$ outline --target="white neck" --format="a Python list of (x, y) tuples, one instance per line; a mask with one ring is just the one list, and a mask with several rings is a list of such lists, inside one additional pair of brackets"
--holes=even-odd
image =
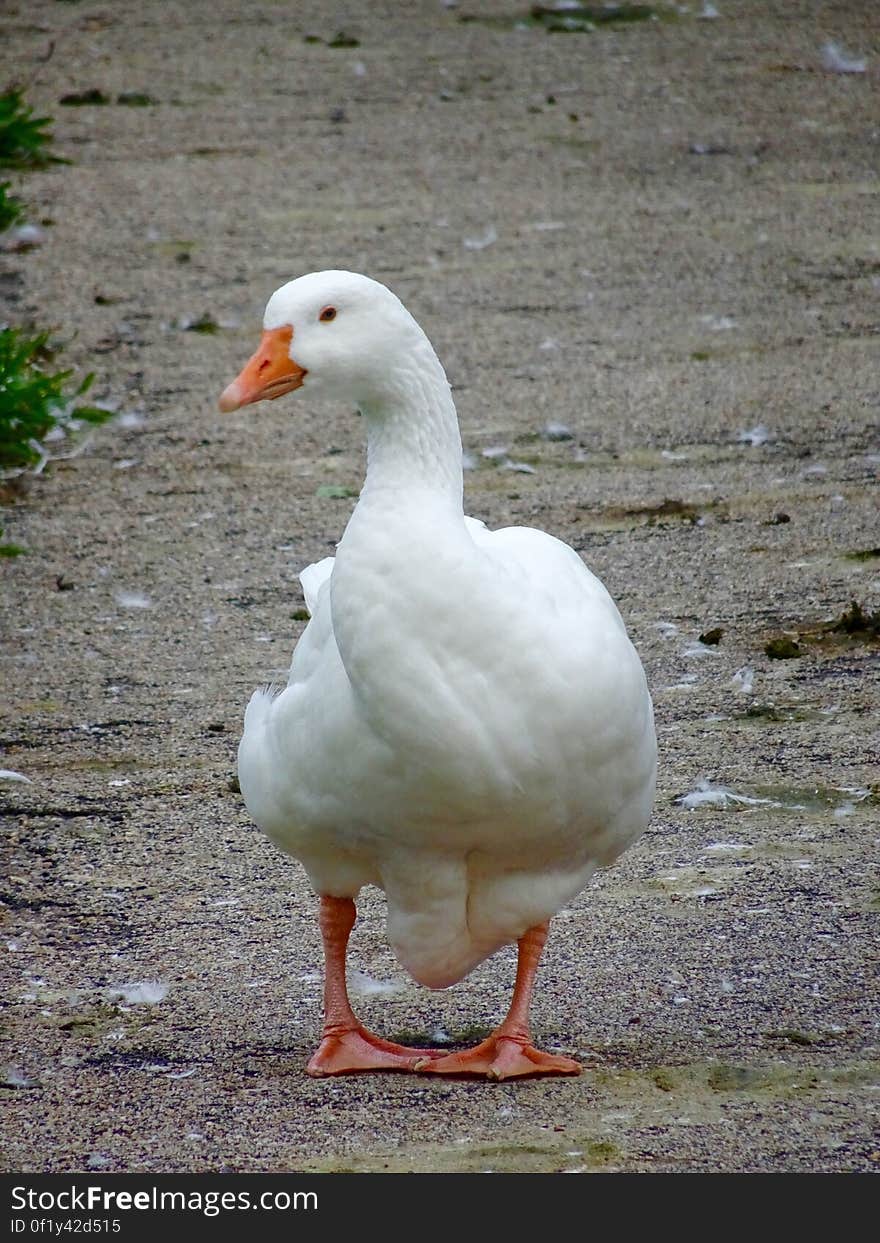
[(399, 353), (394, 365), (381, 373), (369, 400), (359, 400), (368, 427), (368, 466), (365, 484), (338, 548), (331, 580), (332, 620), (337, 650), (352, 684), (362, 689), (372, 683), (380, 705), (388, 700), (389, 690), (380, 685), (388, 657), (380, 654), (394, 633), (417, 634), (425, 618), (454, 598), (464, 565), (474, 547), (464, 524), (461, 443), (456, 413), (445, 374), (426, 337)]
[(367, 473), (360, 504), (368, 508), (390, 502), (399, 510), (405, 497), (411, 496), (416, 503), (427, 494), (451, 505), (459, 513), (463, 512), (462, 446), (455, 408), (444, 371), (426, 337), (411, 350), (383, 377), (382, 394), (360, 406), (368, 427)]

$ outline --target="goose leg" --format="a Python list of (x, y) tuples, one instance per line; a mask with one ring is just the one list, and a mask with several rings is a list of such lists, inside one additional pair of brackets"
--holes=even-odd
[(348, 940), (356, 918), (355, 901), (323, 895), (321, 899), (319, 920), (323, 941), (325, 966), (324, 1001), (324, 1020), (321, 1043), (307, 1065), (307, 1074), (317, 1077), (366, 1071), (412, 1071), (417, 1062), (441, 1055), (433, 1050), (412, 1049), (382, 1040), (369, 1031), (357, 1020), (349, 1001), (346, 982), (346, 956)]
[(485, 1040), (471, 1049), (419, 1062), (415, 1068), (418, 1072), (451, 1075), (482, 1075), (494, 1080), (535, 1075), (577, 1075), (582, 1069), (578, 1062), (570, 1058), (548, 1054), (535, 1048), (531, 1042), (529, 1011), (536, 972), (549, 929), (549, 922), (530, 928), (518, 942), (518, 962), (513, 996), (508, 1014), (499, 1027)]

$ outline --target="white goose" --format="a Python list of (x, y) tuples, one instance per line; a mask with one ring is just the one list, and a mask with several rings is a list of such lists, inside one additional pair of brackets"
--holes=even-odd
[[(508, 1076), (579, 1073), (579, 1063), (534, 1048), (528, 1018), (532, 986), (551, 916), (583, 889), (597, 866), (610, 863), (643, 832), (651, 812), (657, 759), (652, 707), (643, 670), (611, 597), (571, 548), (535, 528), (509, 528), (493, 532), (463, 514), (461, 446), (456, 413), (443, 368), (423, 331), (392, 292), (369, 278), (341, 270), (306, 275), (278, 289), (267, 304), (260, 347), (219, 401), (224, 412), (298, 389), (354, 404), (363, 413), (369, 434), (366, 482), (335, 557), (308, 567), (301, 576), (311, 619), (295, 649), (286, 690), (255, 692), (247, 708), (239, 755), (240, 788), (253, 818), (280, 847), (302, 861), (319, 896), (325, 964), (323, 1037), (307, 1068), (315, 1076), (369, 1070)], [(399, 960), (417, 981), (431, 988), (447, 988), (505, 943), (519, 942), (518, 970), (509, 1016), (486, 1041), (461, 1053), (411, 1049), (383, 1041), (359, 1023), (348, 1001), (344, 965), (358, 891), (371, 883), (387, 894), (389, 939)]]

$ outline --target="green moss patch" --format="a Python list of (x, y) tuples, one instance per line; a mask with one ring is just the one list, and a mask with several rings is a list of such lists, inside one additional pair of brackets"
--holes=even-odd
[(320, 498), (325, 499), (338, 499), (353, 498), (359, 496), (359, 490), (345, 485), (325, 484), (319, 486), (316, 490), (315, 495)]
[(835, 619), (831, 622), (809, 623), (798, 626), (793, 636), (789, 634), (771, 637), (765, 644), (764, 651), (769, 658), (779, 660), (790, 659), (803, 656), (807, 650), (816, 649), (820, 651), (861, 644), (873, 644), (880, 640), (880, 609), (871, 612), (855, 600)]
[(775, 660), (783, 660), (799, 658), (804, 654), (798, 642), (787, 636), (779, 636), (770, 640), (765, 644), (764, 651), (769, 658)]
[(566, 34), (591, 33), (602, 28), (612, 28), (659, 20), (673, 20), (677, 14), (670, 8), (660, 8), (648, 5), (627, 3), (573, 5), (564, 9), (550, 5), (534, 4), (527, 12), (516, 15), (463, 13), (457, 17), (462, 24), (478, 23), (499, 30), (525, 29), (530, 28), (544, 31), (549, 34)]
[(89, 88), (78, 92), (70, 92), (60, 97), (58, 103), (63, 106), (73, 107), (90, 106), (104, 106), (111, 103), (111, 98), (98, 88)]

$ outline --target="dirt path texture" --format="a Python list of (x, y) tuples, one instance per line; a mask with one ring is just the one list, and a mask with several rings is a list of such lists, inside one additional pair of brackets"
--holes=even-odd
[[(519, 1170), (875, 1170), (879, 1162), (877, 665), (880, 265), (880, 31), (871, 2), (693, 3), (590, 29), (551, 30), (521, 0), (391, 3), (67, 3), (13, 0), (0, 10), (0, 82), (23, 82), (72, 163), (28, 176), (24, 193), (34, 217), (52, 220), (41, 248), (0, 257), (1, 319), (52, 327), (119, 416), (5, 502), (1, 523), (27, 554), (2, 563), (2, 766), (31, 780), (0, 784), (3, 848), (1, 1152), (5, 1169), (27, 1171)], [(362, 428), (350, 411), (293, 399), (221, 417), (215, 399), (255, 346), (264, 301), (287, 278), (321, 267), (352, 267), (392, 285), (427, 330), (453, 382), (467, 454), (467, 510), (491, 525), (536, 524), (573, 544), (614, 594), (644, 661), (655, 701), (661, 754), (656, 815), (644, 839), (555, 920), (533, 1010), (537, 1039), (586, 1062), (580, 1079), (496, 1084), (375, 1076), (314, 1082), (303, 1071), (319, 1029), (321, 963), (315, 899), (301, 870), (255, 830), (234, 787), (234, 759), (244, 704), (255, 686), (283, 675), (304, 616), (297, 571), (333, 551), (364, 475)], [(364, 1019), (389, 1038), (460, 1043), (484, 1034), (505, 1012), (514, 953), (502, 952), (446, 994), (419, 990), (396, 965), (384, 937), (382, 896), (365, 894), (352, 948), (352, 987)], [(75, 106), (59, 100), (95, 89), (108, 102)]]

